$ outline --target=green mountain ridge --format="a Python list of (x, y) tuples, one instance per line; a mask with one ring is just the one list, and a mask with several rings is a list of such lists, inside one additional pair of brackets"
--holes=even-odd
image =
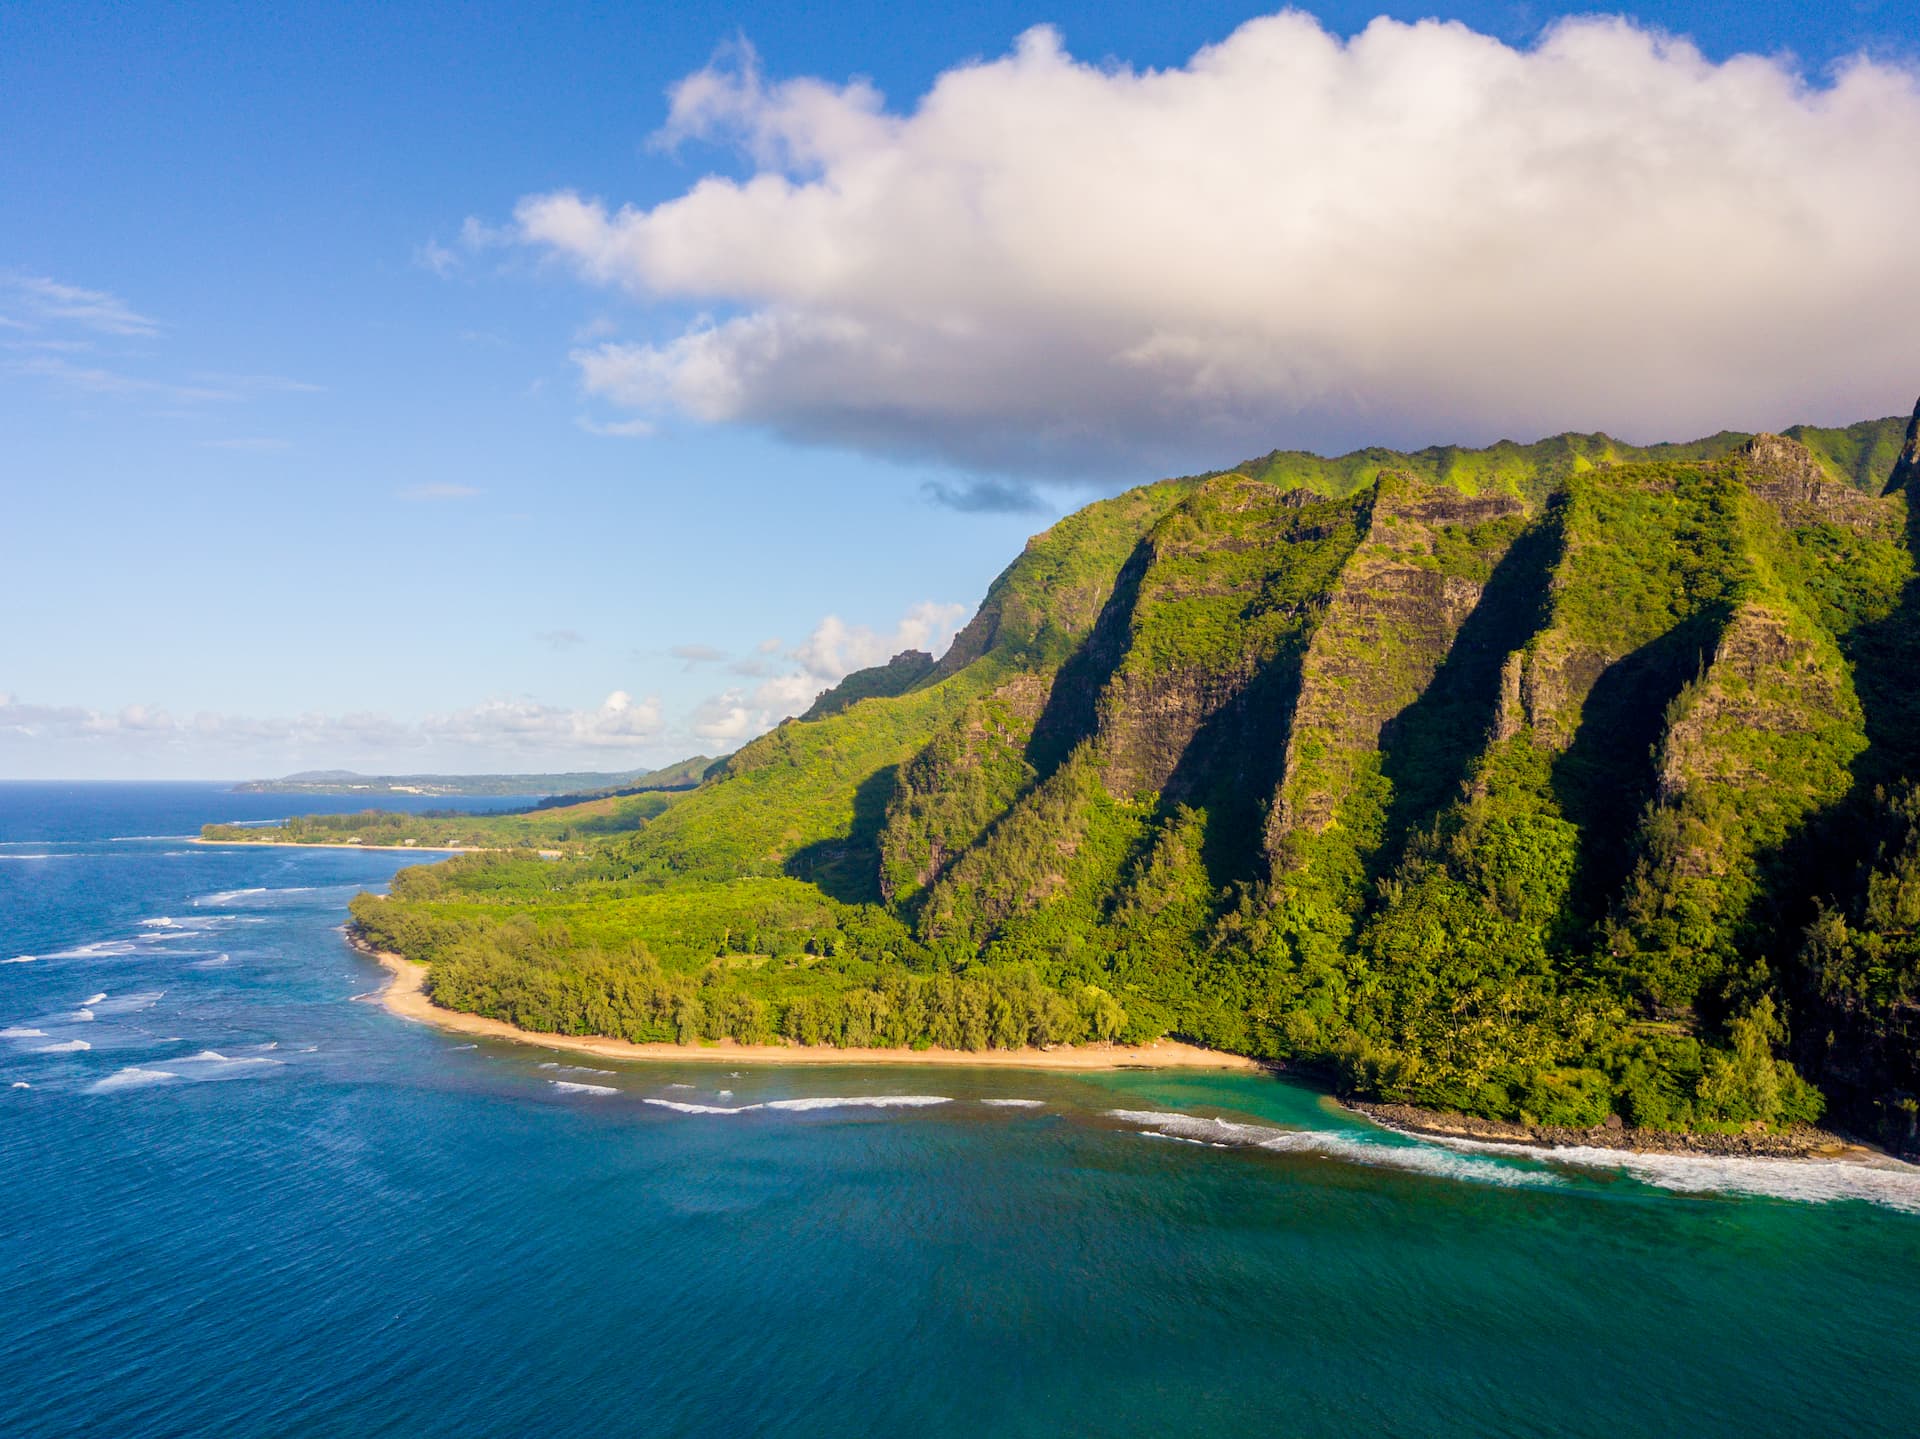
[(1324, 1070), (1358, 1095), (1554, 1125), (1730, 1130), (1834, 1118), (1909, 1147), (1920, 1115), (1920, 595), (1906, 485), (1920, 470), (1920, 410), (1914, 418), (1635, 449), (1600, 436), (1327, 459), (1279, 451), (1233, 471), (1159, 482), (1083, 508), (1032, 539), (937, 663), (908, 651), (735, 753), (641, 824), (556, 862), (482, 854), (400, 874), (391, 899), (359, 898), (354, 918), (375, 941), (429, 962), (435, 999), (537, 1029), (636, 1038), (995, 1046), (1173, 1035)]

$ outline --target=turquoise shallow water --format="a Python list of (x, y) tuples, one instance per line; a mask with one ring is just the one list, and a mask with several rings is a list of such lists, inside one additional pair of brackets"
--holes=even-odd
[(1268, 1078), (1126, 1072), (1087, 1077), (939, 1068), (773, 1070), (586, 1062), (521, 1046), (468, 1045), (356, 1001), (381, 980), (337, 932), (349, 895), (387, 881), (398, 855), (193, 848), (177, 840), (206, 820), (272, 816), (289, 802), (189, 786), (46, 787), (0, 785), (0, 961), (0, 1007), (0, 1435), (987, 1434), (1910, 1434), (1920, 1430), (1920, 1177), (1911, 1172), (1655, 1161), (1635, 1172), (1462, 1153), (1398, 1139), (1340, 1115), (1310, 1090)]

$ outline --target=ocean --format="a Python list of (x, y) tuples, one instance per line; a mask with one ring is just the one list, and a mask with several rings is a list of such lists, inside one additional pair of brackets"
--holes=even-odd
[(1309, 1086), (1244, 1074), (622, 1064), (458, 1037), (402, 1022), (368, 999), (384, 976), (343, 942), (345, 903), (411, 859), (396, 853), (189, 846), (199, 824), (330, 807), (309, 796), (236, 795), (214, 785), (0, 785), (0, 1435), (994, 1435), (1723, 1435), (1920, 1433), (1920, 1170), (1589, 1154), (1574, 1164), (1416, 1143), (1352, 1120)]

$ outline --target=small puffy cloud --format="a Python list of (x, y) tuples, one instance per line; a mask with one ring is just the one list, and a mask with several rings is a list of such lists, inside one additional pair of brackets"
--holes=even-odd
[(401, 499), (416, 502), (458, 501), (476, 497), (482, 492), (476, 488), (462, 484), (446, 482), (429, 482), (405, 488), (397, 493)]
[(759, 715), (747, 706), (744, 696), (737, 691), (729, 691), (702, 702), (696, 709), (690, 722), (690, 730), (701, 739), (736, 744), (765, 727)]
[(434, 240), (430, 239), (414, 249), (412, 258), (415, 266), (442, 278), (448, 278), (459, 268), (461, 261), (457, 253)]
[[(1029, 30), (1006, 56), (956, 65), (911, 105), (891, 108), (867, 83), (768, 79), (741, 49), (677, 85), (661, 142), (731, 145), (749, 161), (745, 178), (711, 175), (653, 207), (615, 206), (565, 190), (525, 196), (514, 212), (518, 240), (569, 261), (586, 279), (707, 316), (650, 342), (581, 344), (573, 356), (587, 391), (640, 412), (757, 426), (790, 438), (981, 470), (1046, 476), (1189, 469), (1287, 444), (1337, 450), (1361, 443), (1534, 437), (1574, 426), (1647, 439), (1887, 413), (1909, 399), (1920, 296), (1920, 186), (1902, 183), (1920, 149), (1920, 72), (1864, 56), (1811, 84), (1784, 58), (1707, 59), (1690, 44), (1617, 17), (1565, 19), (1518, 48), (1454, 23), (1377, 20), (1349, 40), (1290, 10), (1251, 21), (1181, 65), (1153, 71), (1076, 60), (1051, 28)], [(935, 497), (978, 506), (1018, 499), (1017, 491), (961, 490)]]
[(966, 605), (926, 601), (915, 605), (889, 634), (861, 625), (849, 625), (833, 614), (823, 619), (793, 654), (808, 675), (823, 681), (823, 688), (837, 682), (855, 670), (880, 665), (904, 649), (920, 649), (942, 654), (969, 613)]
[(649, 420), (638, 418), (621, 421), (598, 421), (586, 416), (576, 418), (577, 427), (594, 436), (613, 438), (648, 438), (656, 432), (656, 425)]
[[(855, 670), (885, 663), (903, 649), (922, 649), (938, 655), (944, 652), (968, 613), (967, 606), (926, 601), (913, 606), (890, 631), (849, 623), (832, 614), (822, 619), (801, 644), (781, 656), (782, 642), (773, 638), (758, 645), (756, 656), (731, 663), (731, 673), (760, 681), (751, 687), (732, 687), (698, 704), (688, 723), (692, 734), (702, 740), (738, 742), (765, 731), (784, 718), (803, 712), (817, 696)], [(684, 649), (706, 652), (705, 646), (683, 646), (671, 651), (678, 657)]]
[(729, 659), (727, 652), (706, 644), (679, 644), (670, 647), (668, 652), (671, 656), (684, 662), (686, 669), (690, 670), (700, 665), (718, 663)]
[(585, 642), (586, 637), (579, 631), (569, 628), (540, 631), (535, 634), (535, 639), (548, 648), (557, 651), (563, 651), (577, 647)]

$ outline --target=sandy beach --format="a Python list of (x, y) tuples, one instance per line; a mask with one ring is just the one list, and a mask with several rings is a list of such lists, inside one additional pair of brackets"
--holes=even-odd
[(1252, 1071), (1264, 1068), (1257, 1061), (1168, 1039), (1142, 1046), (1094, 1045), (1040, 1049), (961, 1051), (942, 1049), (844, 1048), (779, 1045), (742, 1045), (730, 1040), (695, 1045), (641, 1044), (610, 1038), (537, 1033), (497, 1020), (452, 1010), (434, 1004), (424, 990), (428, 966), (392, 952), (377, 950), (350, 936), (352, 947), (380, 963), (393, 978), (377, 997), (389, 1011), (401, 1017), (449, 1031), (611, 1059), (685, 1062), (767, 1063), (781, 1065), (860, 1065), (893, 1064), (1008, 1067), (1059, 1070), (1100, 1070), (1118, 1068), (1193, 1068)]

